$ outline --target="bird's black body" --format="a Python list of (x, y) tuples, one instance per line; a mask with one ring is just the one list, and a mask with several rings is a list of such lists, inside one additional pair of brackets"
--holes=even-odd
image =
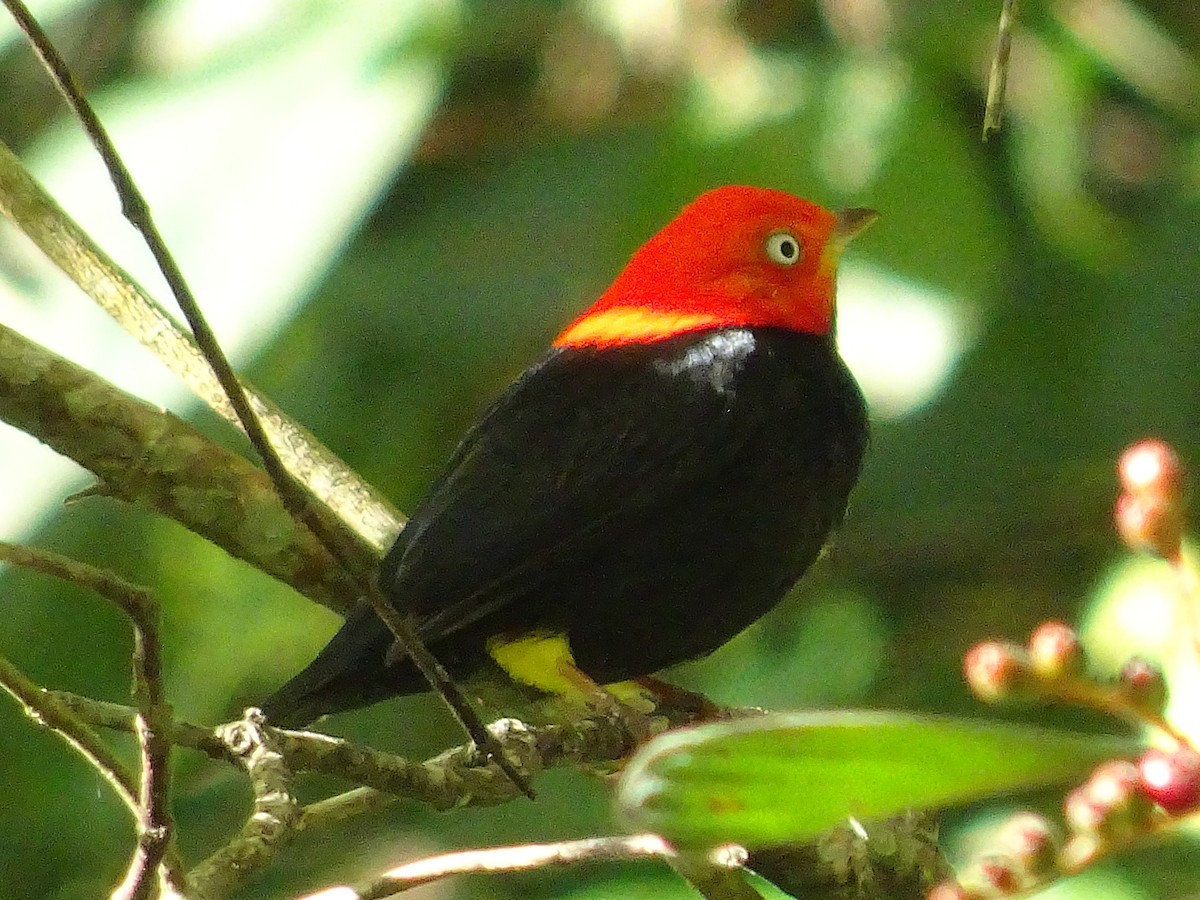
[[(522, 375), (474, 426), (383, 562), (380, 585), (452, 674), (464, 678), (488, 660), (486, 644), (494, 636), (546, 632), (566, 634), (579, 669), (601, 684), (642, 675), (711, 652), (772, 608), (815, 559), (843, 514), (866, 445), (866, 417), (861, 392), (834, 349), (833, 338), (774, 328), (728, 328), (613, 346), (555, 348)], [(263, 705), (273, 724), (304, 724), (320, 715), (427, 688), (411, 663), (391, 651), (391, 634), (369, 609), (357, 610), (316, 660)]]

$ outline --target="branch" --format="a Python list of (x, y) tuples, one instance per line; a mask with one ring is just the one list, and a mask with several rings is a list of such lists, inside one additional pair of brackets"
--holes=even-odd
[[(108, 782), (139, 824), (143, 821), (136, 779), (90, 727), (53, 693), (35, 684), (5, 657), (0, 656), (0, 687), (16, 699), (30, 718), (50, 730), (76, 751)], [(173, 846), (163, 842), (161, 849), (162, 865), (166, 870), (169, 883), (179, 885), (187, 883), (182, 864)], [(146, 851), (159, 855), (157, 837), (143, 845), (140, 833), (138, 855)], [(138, 886), (145, 882), (139, 878), (131, 884)], [(156, 818), (162, 818), (157, 811)]]
[(125, 218), (141, 235), (190, 327), (196, 344), (234, 413), (236, 422), (246, 435), (289, 513), (313, 530), (339, 560), (353, 560), (356, 552), (346, 531), (314, 510), (315, 499), (285, 466), (265, 428), (253, 409), (248, 392), (241, 383), (203, 312), (182, 271), (158, 229), (148, 204), (102, 123), (86, 99), (64, 59), (22, 0), (2, 0), (101, 158), (113, 184)]
[[(519, 796), (513, 784), (493, 765), (481, 765), (472, 745), (459, 745), (421, 763), (325, 734), (268, 729), (283, 765), (290, 773), (317, 772), (364, 785), (302, 807), (292, 825), (295, 831), (329, 828), (386, 807), (405, 797), (442, 810), (500, 804)], [(808, 844), (750, 853), (747, 866), (791, 893), (814, 898), (916, 896), (944, 867), (936, 849), (936, 828), (920, 813), (868, 826), (838, 828)], [(512, 719), (501, 719), (488, 726), (518, 758), (524, 774), (531, 778), (542, 770), (563, 766), (583, 767), (619, 761), (631, 749), (631, 738), (623, 722), (602, 716), (549, 725), (528, 725)], [(714, 859), (678, 859), (668, 862), (706, 896), (718, 898), (753, 897), (739, 881), (742, 856)], [(129, 732), (133, 729), (134, 709), (59, 692), (55, 698), (92, 725)], [(219, 760), (235, 760), (221, 730), (177, 721), (170, 739)], [(652, 721), (655, 731), (695, 722), (698, 708), (685, 693), (676, 704), (660, 707)], [(724, 709), (724, 716), (760, 715), (758, 709)], [(271, 844), (271, 853), (279, 850), (284, 840)], [(417, 870), (403, 867), (409, 878)]]
[(169, 735), (173, 714), (163, 692), (161, 645), (159, 639), (159, 606), (149, 590), (131, 584), (109, 572), (48, 551), (37, 550), (0, 541), (0, 561), (63, 580), (92, 591), (109, 600), (126, 614), (132, 624), (134, 636), (133, 667), (133, 694), (137, 710), (135, 729), (142, 760), (142, 777), (137, 803), (138, 845), (124, 882), (112, 896), (121, 900), (143, 900), (156, 894), (159, 866), (171, 852), (167, 882), (177, 888), (183, 884), (183, 873), (173, 852), (173, 823), (170, 812)]
[[(0, 142), (0, 213), (14, 223), (36, 246), (135, 339), (150, 350), (208, 406), (232, 424), (237, 424), (237, 416), (195, 342), (129, 274), (111, 260), (27, 172), (18, 158)], [(405, 520), (393, 507), (332, 452), (248, 384), (251, 404), (291, 472), (366, 544), (361, 554), (372, 561), (388, 546)]]
[(1016, 20), (1018, 0), (1003, 0), (999, 22), (997, 40), (990, 71), (981, 136), (983, 141), (987, 141), (991, 135), (999, 131), (1002, 125), (1012, 42), (1012, 29)]
[[(14, 698), (34, 722), (49, 729), (86, 759), (110, 785), (127, 808), (136, 816), (138, 812), (137, 789), (136, 780), (89, 726), (53, 694), (33, 682), (5, 657), (0, 656), (0, 687)], [(131, 724), (136, 711), (131, 709)]]
[(314, 600), (342, 613), (354, 603), (355, 585), (310, 532), (291, 521), (263, 472), (244, 458), (220, 446), (177, 417), (125, 393), (93, 373), (62, 358), (0, 324), (0, 419), (35, 437), (95, 474), (101, 483), (90, 492), (105, 494), (167, 517)]
[(249, 777), (254, 796), (253, 809), (244, 826), (234, 839), (200, 863), (189, 874), (189, 884), (197, 898), (218, 898), (226, 896), (244, 880), (263, 868), (294, 835), (299, 808), (293, 789), (294, 775), (280, 750), (274, 729), (264, 727), (260, 712), (251, 709), (242, 720), (216, 730), (230, 757), (236, 760)]
[[(310, 529), (359, 586), (360, 591), (469, 735), (512, 779), (518, 777), (456, 684), (419, 638), (410, 622), (393, 608), (374, 583), (378, 555), (400, 527), (401, 518), (338, 458), (295, 425), (273, 439), (267, 434), (270, 420), (259, 418), (263, 403), (238, 380), (178, 267), (158, 233), (147, 206), (101, 123), (81, 94), (63, 60), (20, 0), (2, 0), (23, 30), (105, 162), (128, 219), (143, 235), (194, 333), (195, 341), (183, 335), (172, 320), (123, 272), (114, 266), (26, 172), (15, 155), (0, 146), (0, 209), (32, 237), (38, 235), (53, 249), (60, 249), (61, 235), (71, 236), (62, 255), (66, 263), (77, 263), (79, 256), (100, 270), (105, 286), (118, 288), (101, 296), (119, 298), (118, 304), (100, 304), (122, 323), (131, 318), (135, 335), (149, 335), (168, 344), (167, 364), (183, 362), (184, 372), (198, 383), (207, 402), (246, 432), (288, 514)], [(347, 530), (384, 518), (388, 527), (372, 530), (371, 546), (364, 546), (359, 532)], [(327, 515), (344, 489), (353, 519)], [(296, 473), (297, 463), (311, 471)], [(532, 798), (527, 784), (519, 785)]]
[(400, 865), (357, 887), (345, 886), (332, 887), (307, 896), (301, 900), (375, 900), (454, 875), (513, 872), (599, 861), (608, 862), (674, 858), (676, 852), (664, 841), (652, 833), (628, 836), (605, 837), (568, 841), (550, 844), (531, 844), (447, 853)]

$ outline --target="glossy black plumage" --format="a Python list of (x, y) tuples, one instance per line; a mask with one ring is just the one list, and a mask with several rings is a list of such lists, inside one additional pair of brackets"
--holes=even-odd
[[(472, 429), (381, 565), (381, 585), (398, 608), (412, 616), (423, 639), (454, 676), (465, 677), (487, 659), (485, 644), (490, 636), (541, 630), (567, 633), (578, 667), (600, 683), (642, 675), (712, 651), (768, 611), (812, 563), (843, 514), (866, 445), (866, 418), (861, 392), (834, 349), (832, 338), (776, 328), (724, 328), (620, 346), (555, 348), (522, 375)], [(356, 610), (315, 661), (263, 705), (273, 725), (301, 725), (321, 715), (427, 689), (410, 663), (390, 652), (391, 636), (371, 611)]]

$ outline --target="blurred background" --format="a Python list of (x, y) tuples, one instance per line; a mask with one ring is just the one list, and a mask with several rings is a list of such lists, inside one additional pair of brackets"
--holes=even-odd
[[(1051, 0), (1021, 4), (1004, 131), (980, 142), (984, 90), (1000, 3), (938, 0), (303, 0), (47, 0), (31, 3), (71, 62), (131, 165), (217, 330), (249, 377), (405, 510), (412, 509), (473, 417), (617, 272), (631, 251), (697, 193), (724, 182), (780, 187), (829, 205), (872, 205), (884, 216), (843, 262), (838, 338), (870, 401), (874, 432), (865, 474), (831, 553), (777, 611), (710, 658), (670, 674), (719, 701), (777, 708), (864, 706), (997, 716), (973, 702), (960, 682), (960, 654), (984, 637), (1018, 638), (1048, 616), (1082, 623), (1095, 659), (1115, 668), (1134, 650), (1160, 660), (1175, 680), (1176, 712), (1186, 721), (1195, 665), (1172, 652), (1173, 596), (1158, 565), (1130, 557), (1110, 529), (1115, 457), (1128, 442), (1151, 433), (1173, 442), (1185, 460), (1200, 460), (1200, 7), (1191, 0)], [(30, 439), (0, 425), (0, 536), (69, 552), (153, 587), (164, 603), (169, 692), (179, 716), (209, 725), (237, 714), (302, 666), (336, 628), (336, 618), (179, 528), (100, 498), (62, 507), (87, 477)], [(91, 770), (5, 698), (0, 705), (0, 897), (86, 898), (104, 893), (122, 873), (132, 836), (125, 811)], [(559, 771), (539, 782), (539, 802), (437, 815), (406, 804), (349, 828), (303, 836), (244, 897), (278, 897), (440, 850), (610, 832), (604, 787), (586, 776)], [(107, 249), (165, 299), (97, 164), (11, 23), (0, 18), (0, 134)], [(0, 228), (0, 320), (237, 444), (158, 366), (6, 225)], [(0, 572), (0, 651), (44, 685), (127, 702), (130, 637), (119, 615), (96, 598), (16, 571)], [(425, 888), (420, 897), (687, 897), (687, 889), (659, 867), (644, 865), (465, 880)], [(240, 824), (249, 803), (243, 780), (226, 768), (178, 753), (176, 802), (184, 853), (198, 860)], [(1200, 877), (1183, 836), (1153, 855), (1129, 855), (1053, 890), (1054, 897), (1142, 898), (1193, 895)], [(461, 740), (436, 701), (417, 697), (329, 721), (330, 730), (419, 757)], [(1113, 729), (1099, 718), (1059, 710), (1025, 717), (1085, 729)], [(333, 783), (305, 782), (306, 797), (333, 790)]]

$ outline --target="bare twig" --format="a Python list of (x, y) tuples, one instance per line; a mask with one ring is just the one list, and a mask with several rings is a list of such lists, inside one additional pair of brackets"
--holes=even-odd
[[(96, 727), (129, 733), (135, 733), (137, 710), (127, 705), (93, 699), (64, 691), (48, 691), (47, 693), (87, 724)], [(216, 729), (174, 719), (171, 725), (170, 739), (175, 745), (197, 750), (216, 760), (231, 760), (228, 748), (222, 740)]]
[(30, 680), (6, 658), (0, 656), (0, 686), (20, 703), (27, 715), (38, 724), (48, 728), (84, 757), (104, 778), (134, 815), (138, 815), (137, 786), (136, 779), (87, 724), (52, 694)]
[(998, 34), (989, 77), (986, 102), (982, 128), (982, 139), (986, 141), (1001, 128), (1003, 116), (1012, 42), (1012, 30), (1016, 20), (1018, 0), (1003, 0), (998, 28)]
[(1172, 569), (1179, 590), (1181, 611), (1181, 617), (1185, 623), (1185, 642), (1194, 656), (1200, 658), (1200, 576), (1181, 548), (1168, 561)]
[[(141, 234), (185, 316), (199, 346), (236, 413), (238, 419), (286, 507), (296, 520), (308, 526), (337, 559), (354, 573), (355, 546), (346, 529), (329, 522), (313, 508), (312, 496), (294, 478), (283, 464), (179, 268), (156, 227), (147, 204), (101, 122), (86, 101), (68, 66), (21, 0), (2, 0), (21, 28), (103, 160), (121, 201), (123, 214)], [(495, 741), (456, 684), (416, 634), (412, 624), (388, 602), (371, 577), (358, 579), (369, 602), (432, 688), (438, 693), (479, 748), (495, 759), (502, 771), (532, 799), (532, 791), (506, 757), (502, 746)]]
[(649, 834), (604, 837), (545, 844), (531, 844), (454, 852), (426, 858), (401, 865), (361, 885), (332, 887), (306, 896), (303, 900), (375, 900), (453, 875), (513, 872), (599, 861), (612, 862), (645, 859), (669, 859), (675, 856), (674, 850), (658, 836)]
[(505, 745), (497, 739), (494, 732), (484, 727), (477, 714), (465, 696), (440, 663), (417, 636), (409, 619), (388, 601), (377, 584), (373, 582), (364, 586), (364, 596), (374, 611), (396, 638), (430, 685), (434, 688), (472, 739), (477, 752), (482, 752), (486, 758), (493, 759), (506, 778), (528, 798), (532, 800), (535, 796), (528, 780), (507, 755)]
[(142, 759), (142, 774), (137, 802), (138, 844), (124, 883), (113, 895), (117, 898), (148, 898), (157, 890), (159, 864), (166, 862), (168, 882), (177, 889), (183, 887), (183, 873), (173, 852), (173, 823), (170, 811), (170, 734), (173, 716), (163, 690), (158, 603), (149, 590), (129, 583), (112, 573), (54, 553), (0, 541), (0, 561), (66, 581), (94, 592), (115, 604), (130, 619), (134, 634), (133, 669), (133, 694), (137, 710), (135, 728)]

